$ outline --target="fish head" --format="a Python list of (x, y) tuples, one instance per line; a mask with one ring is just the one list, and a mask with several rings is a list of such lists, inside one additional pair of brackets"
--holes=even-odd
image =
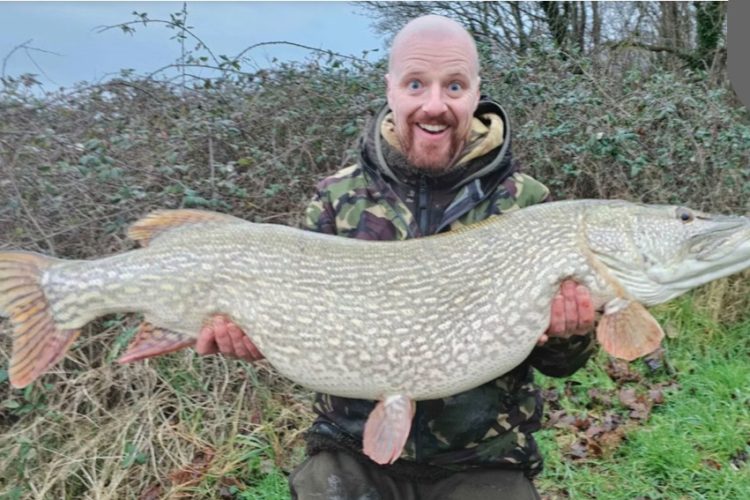
[(585, 232), (589, 248), (633, 298), (646, 305), (663, 303), (696, 287), (750, 267), (750, 218), (743, 216), (715, 215), (679, 206), (624, 204), (593, 212), (587, 219)]

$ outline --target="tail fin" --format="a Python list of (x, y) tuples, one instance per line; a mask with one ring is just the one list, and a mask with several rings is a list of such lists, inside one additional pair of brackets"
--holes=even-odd
[(10, 317), (13, 328), (13, 347), (9, 373), (11, 384), (18, 389), (27, 386), (61, 359), (81, 330), (61, 330), (55, 324), (50, 306), (41, 286), (41, 279), (45, 269), (55, 263), (55, 259), (36, 254), (23, 252), (0, 252), (0, 312)]

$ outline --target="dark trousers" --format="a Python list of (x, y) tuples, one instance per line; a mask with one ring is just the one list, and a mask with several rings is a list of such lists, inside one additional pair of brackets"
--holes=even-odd
[(470, 500), (496, 499), (519, 500), (539, 500), (540, 496), (529, 479), (520, 471), (496, 469), (480, 469), (455, 473), (438, 481), (413, 481), (392, 477), (373, 463), (365, 463), (344, 452), (321, 452), (309, 458), (293, 471), (289, 478), (292, 498), (302, 500)]

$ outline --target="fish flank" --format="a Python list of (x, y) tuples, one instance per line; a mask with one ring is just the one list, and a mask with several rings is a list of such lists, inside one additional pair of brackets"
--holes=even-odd
[[(618, 251), (621, 233), (633, 230), (622, 219), (636, 219), (642, 207), (618, 201), (551, 202), (491, 218), (487, 222), (434, 237), (395, 242), (366, 242), (312, 233), (276, 225), (249, 223), (222, 215), (193, 224), (153, 226), (145, 248), (79, 264), (62, 264), (45, 275), (45, 289), (59, 327), (69, 329), (106, 312), (141, 312), (157, 328), (196, 337), (205, 319), (215, 313), (225, 313), (242, 328), (280, 373), (317, 391), (369, 400), (383, 394), (403, 393), (416, 400), (446, 396), (491, 380), (524, 359), (549, 324), (550, 304), (562, 280), (572, 277), (590, 288), (598, 308), (632, 285), (618, 282), (629, 268), (613, 273), (599, 255)], [(592, 219), (604, 236), (595, 254), (587, 245)]]

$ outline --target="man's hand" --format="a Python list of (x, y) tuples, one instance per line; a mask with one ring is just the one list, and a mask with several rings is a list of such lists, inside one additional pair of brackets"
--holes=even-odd
[(562, 283), (560, 291), (553, 299), (549, 329), (540, 338), (537, 345), (543, 345), (551, 337), (569, 338), (574, 335), (583, 335), (592, 330), (594, 325), (594, 311), (592, 299), (588, 288), (572, 280), (567, 280)]
[(199, 354), (203, 355), (220, 353), (226, 356), (236, 358), (250, 362), (256, 361), (263, 358), (263, 356), (240, 328), (230, 320), (224, 316), (220, 315), (214, 315), (209, 324), (203, 327), (196, 342), (195, 349)]

